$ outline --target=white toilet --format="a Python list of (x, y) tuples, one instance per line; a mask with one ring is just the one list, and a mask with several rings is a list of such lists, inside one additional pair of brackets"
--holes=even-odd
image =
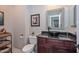
[(25, 45), (22, 50), (24, 53), (33, 53), (36, 47), (37, 41), (37, 37), (35, 36), (29, 36), (29, 42), (30, 44)]

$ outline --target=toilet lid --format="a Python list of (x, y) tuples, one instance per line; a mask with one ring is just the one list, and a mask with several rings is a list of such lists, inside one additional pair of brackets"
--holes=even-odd
[(29, 45), (25, 45), (23, 49), (23, 51), (27, 51), (33, 49), (34, 45), (32, 44), (27, 44)]

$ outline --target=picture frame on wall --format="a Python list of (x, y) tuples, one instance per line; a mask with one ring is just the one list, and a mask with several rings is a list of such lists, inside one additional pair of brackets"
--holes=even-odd
[(34, 14), (32, 15), (31, 16), (31, 25), (32, 27), (36, 27), (40, 26), (40, 14)]

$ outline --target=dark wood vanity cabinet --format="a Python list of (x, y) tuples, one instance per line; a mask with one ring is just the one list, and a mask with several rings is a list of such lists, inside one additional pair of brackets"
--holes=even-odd
[(62, 40), (60, 40), (52, 38), (38, 37), (37, 38), (37, 49), (38, 53), (75, 53), (76, 52), (75, 43), (74, 41)]

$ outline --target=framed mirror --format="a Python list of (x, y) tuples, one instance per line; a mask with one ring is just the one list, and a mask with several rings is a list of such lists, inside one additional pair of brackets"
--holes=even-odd
[(57, 29), (63, 29), (64, 27), (64, 8), (58, 8), (60, 9), (56, 9), (47, 11), (47, 17), (46, 15), (47, 19), (46, 17), (48, 26), (49, 27), (56, 30)]

